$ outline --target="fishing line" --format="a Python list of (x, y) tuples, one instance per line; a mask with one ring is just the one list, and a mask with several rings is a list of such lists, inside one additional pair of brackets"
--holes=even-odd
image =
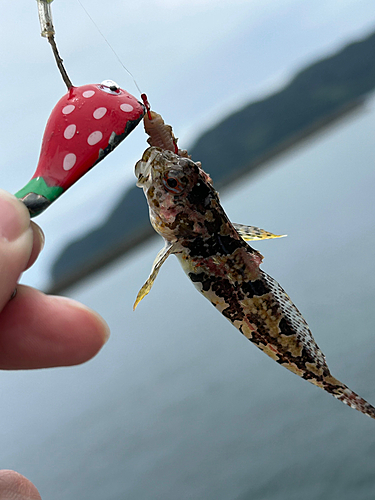
[(113, 53), (120, 64), (132, 79), (134, 83), (140, 94), (142, 94), (142, 92), (136, 81), (134, 76), (133, 75), (126, 67), (123, 63), (118, 55), (105, 36), (102, 32), (97, 24), (91, 16), (80, 0), (77, 0), (81, 7), (84, 11), (95, 27), (106, 43)]

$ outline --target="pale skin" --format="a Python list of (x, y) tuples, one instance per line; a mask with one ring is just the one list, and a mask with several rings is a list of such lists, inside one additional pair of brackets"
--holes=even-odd
[[(76, 365), (90, 359), (98, 352), (109, 337), (109, 328), (103, 319), (95, 312), (73, 300), (61, 297), (49, 296), (33, 288), (17, 284), (21, 274), (35, 262), (44, 245), (44, 236), (40, 228), (30, 220), (29, 214), (23, 203), (5, 191), (0, 190), (0, 365), (0, 369), (6, 370), (29, 369)], [(0, 470), (0, 500), (40, 500), (41, 498), (35, 486), (23, 476), (14, 471)], [(14, 289), (18, 289), (16, 295), (11, 299)]]

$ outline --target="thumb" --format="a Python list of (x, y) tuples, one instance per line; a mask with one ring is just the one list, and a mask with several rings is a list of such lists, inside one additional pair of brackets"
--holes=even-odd
[(32, 228), (28, 211), (22, 202), (6, 191), (0, 190), (0, 312), (10, 298), (20, 275), (26, 267), (30, 259), (32, 253), (34, 237), (34, 232)]
[(26, 478), (20, 474), (14, 471), (8, 470), (0, 470), (0, 500), (42, 500), (35, 486)]

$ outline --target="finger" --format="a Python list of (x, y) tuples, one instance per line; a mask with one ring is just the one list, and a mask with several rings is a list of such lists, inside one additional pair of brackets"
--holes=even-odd
[(14, 299), (8, 302), (0, 316), (0, 369), (16, 369), (39, 368), (74, 365), (82, 363), (90, 359), (98, 352), (109, 337), (109, 328), (102, 318), (95, 312), (73, 300), (61, 297), (49, 296), (29, 287), (19, 285)]
[(22, 202), (7, 192), (0, 190), (0, 312), (8, 301), (14, 289), (16, 283), (21, 273), (25, 268), (32, 252), (33, 238), (33, 231), (30, 225), (30, 219), (28, 211)]
[(41, 228), (36, 224), (33, 222), (31, 222), (31, 227), (33, 231), (33, 242), (31, 254), (28, 262), (25, 269), (23, 270), (26, 270), (34, 264), (38, 257), (44, 246), (45, 241), (45, 237), (43, 232)]
[(0, 500), (41, 500), (40, 494), (34, 485), (26, 478), (20, 474), (14, 471), (8, 470), (0, 470)]

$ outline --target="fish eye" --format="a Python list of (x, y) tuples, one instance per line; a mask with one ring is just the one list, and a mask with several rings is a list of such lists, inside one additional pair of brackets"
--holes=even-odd
[(172, 193), (174, 194), (178, 194), (182, 193), (185, 188), (187, 182), (183, 182), (185, 178), (180, 179), (179, 173), (171, 171), (165, 174), (162, 180), (163, 185), (167, 191)]

